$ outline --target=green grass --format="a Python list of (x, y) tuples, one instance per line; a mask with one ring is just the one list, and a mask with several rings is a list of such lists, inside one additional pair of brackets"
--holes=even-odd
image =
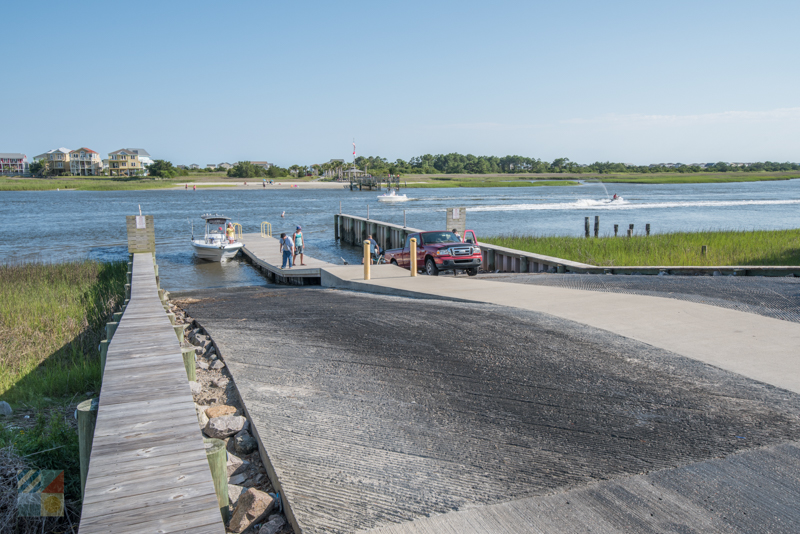
[(0, 265), (0, 345), (0, 398), (12, 404), (24, 403), (37, 406), (45, 398), (63, 397), (98, 388), (100, 376), (98, 346), (111, 311), (123, 301), (127, 267), (126, 262), (104, 263), (85, 261), (57, 264), (30, 263)]
[[(24, 264), (0, 264), (0, 395), (0, 399), (9, 402), (16, 411), (11, 417), (0, 419), (0, 449), (5, 450), (3, 458), (17, 467), (65, 470), (65, 497), (69, 515), (77, 517), (80, 510), (80, 472), (77, 435), (72, 414), (77, 403), (87, 398), (86, 392), (99, 392), (101, 377), (98, 347), (111, 313), (123, 301), (127, 267), (125, 262), (103, 263), (82, 261), (59, 264), (30, 263)], [(48, 524), (48, 531), (66, 531), (67, 518)], [(16, 525), (16, 531), (27, 532), (24, 522)], [(32, 419), (23, 419), (22, 414), (28, 414)]]
[(752, 173), (718, 173), (716, 174), (680, 174), (658, 175), (649, 176), (647, 175), (638, 175), (634, 177), (627, 177), (623, 175), (615, 175), (608, 177), (599, 178), (602, 182), (609, 183), (661, 184), (683, 184), (706, 183), (725, 183), (766, 181), (787, 180), (800, 178), (799, 174), (791, 175), (771, 175)]
[(570, 186), (579, 185), (578, 181), (562, 180), (522, 181), (437, 181), (439, 180), (420, 184), (418, 183), (409, 184), (407, 188), (444, 188), (467, 187), (526, 187), (549, 186)]
[(574, 180), (591, 181), (598, 180), (608, 183), (667, 184), (710, 183), (722, 183), (785, 180), (800, 178), (800, 173), (793, 171), (781, 171), (777, 172), (732, 172), (682, 173), (635, 173), (613, 174), (581, 173), (530, 173), (508, 174), (436, 174), (430, 175), (410, 174), (401, 176), (402, 181), (431, 183), (450, 180), (458, 182), (520, 180), (544, 180), (573, 181), (570, 185), (575, 185)]
[(14, 178), (0, 177), (0, 191), (44, 191), (60, 189), (91, 191), (134, 190), (167, 188), (186, 183), (186, 181), (156, 180), (148, 178), (116, 178), (106, 177), (88, 178), (84, 177), (64, 178)]
[[(765, 266), (800, 265), (800, 229), (771, 231), (706, 231), (694, 233), (677, 232), (650, 236), (585, 238), (554, 236), (541, 237), (537, 236), (506, 235), (482, 239), (487, 243), (598, 266), (715, 266), (760, 265)], [(701, 250), (702, 245), (707, 245), (707, 254), (703, 257)]]

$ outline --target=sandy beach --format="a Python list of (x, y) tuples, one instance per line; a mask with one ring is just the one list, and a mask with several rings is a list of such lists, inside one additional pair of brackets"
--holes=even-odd
[[(339, 182), (291, 182), (287, 181), (277, 182), (271, 185), (267, 184), (265, 188), (260, 181), (248, 181), (246, 186), (244, 181), (239, 181), (235, 182), (204, 182), (196, 183), (188, 182), (188, 189), (192, 189), (193, 185), (203, 189), (242, 190), (259, 190), (282, 189), (341, 189), (345, 187), (349, 187), (349, 183)], [(186, 183), (166, 190), (175, 189), (186, 189)]]

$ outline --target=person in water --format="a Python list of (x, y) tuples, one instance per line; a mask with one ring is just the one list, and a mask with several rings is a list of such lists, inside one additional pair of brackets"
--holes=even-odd
[(618, 197), (616, 193), (613, 195), (613, 199), (611, 200), (616, 200)]

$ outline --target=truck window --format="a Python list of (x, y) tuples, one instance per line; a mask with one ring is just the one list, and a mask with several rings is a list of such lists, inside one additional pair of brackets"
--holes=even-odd
[(424, 244), (456, 243), (460, 243), (461, 241), (456, 235), (451, 232), (447, 231), (445, 232), (428, 232), (421, 235)]
[(465, 239), (465, 243), (475, 244), (477, 241), (476, 237), (473, 231), (469, 230), (471, 231), (466, 231), (464, 235)]
[(406, 241), (404, 247), (406, 249), (410, 249), (410, 241), (413, 237), (417, 239), (417, 246), (421, 245), (419, 237), (420, 237), (419, 234), (411, 234), (406, 237)]

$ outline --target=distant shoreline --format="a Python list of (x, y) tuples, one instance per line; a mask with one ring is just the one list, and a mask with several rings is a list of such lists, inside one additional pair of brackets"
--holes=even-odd
[[(461, 188), (518, 187), (556, 186), (565, 187), (583, 185), (579, 182), (627, 183), (648, 185), (752, 182), (800, 179), (800, 173), (787, 171), (771, 173), (746, 173), (742, 172), (681, 174), (677, 173), (605, 175), (581, 174), (461, 174), (409, 175), (401, 177), (401, 188)], [(226, 181), (198, 181), (193, 175), (187, 181), (142, 179), (112, 179), (108, 177), (22, 178), (0, 177), (0, 191), (37, 191), (60, 190), (64, 191), (181, 190), (190, 189), (227, 190), (282, 190), (287, 189), (332, 190), (348, 188), (350, 182), (338, 182), (299, 180), (273, 180), (273, 184), (264, 186), (261, 179)]]

